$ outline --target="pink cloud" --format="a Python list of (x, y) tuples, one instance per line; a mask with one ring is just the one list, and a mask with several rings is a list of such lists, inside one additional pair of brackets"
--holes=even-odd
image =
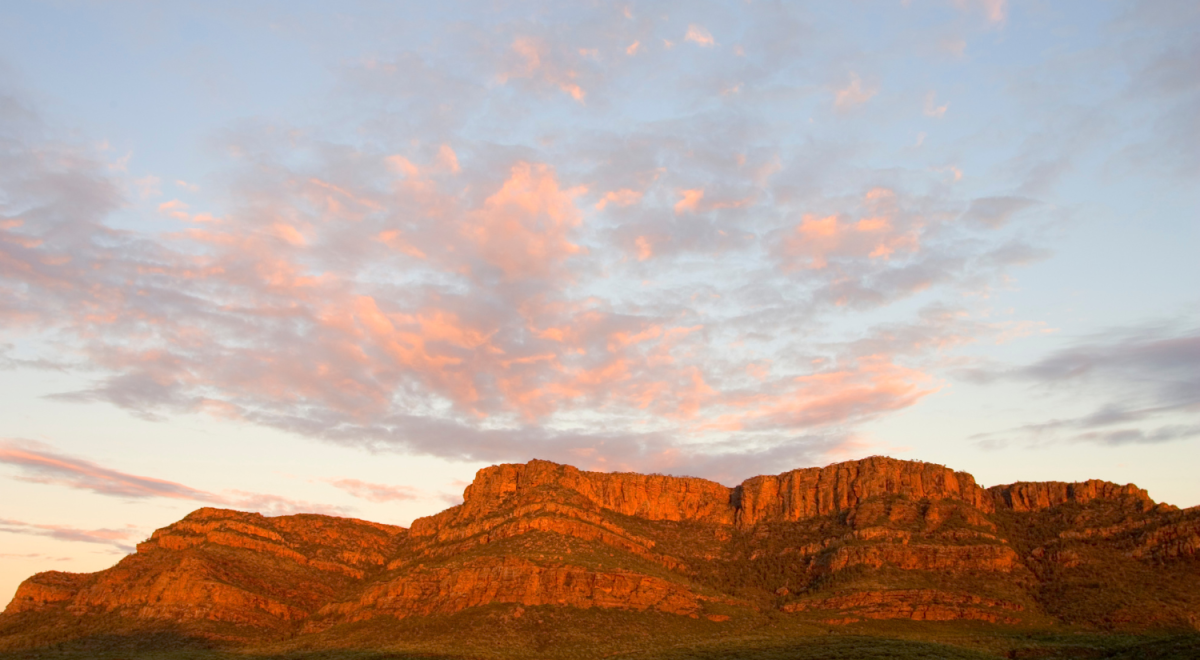
[(120, 472), (102, 467), (92, 462), (59, 454), (39, 444), (2, 439), (0, 443), (0, 463), (17, 466), (27, 474), (20, 479), (30, 482), (64, 485), (72, 488), (88, 490), (99, 494), (138, 498), (159, 497), (216, 502), (222, 500), (219, 496), (174, 482)]
[(979, 3), (989, 21), (996, 24), (1002, 24), (1007, 20), (1008, 4), (1007, 0), (979, 0)]
[[(126, 473), (101, 466), (93, 462), (59, 453), (39, 443), (4, 440), (0, 442), (0, 463), (18, 467), (24, 474), (16, 478), (27, 482), (63, 486), (109, 496), (139, 498), (158, 497), (204, 502), (276, 515), (304, 512), (345, 513), (343, 509), (315, 503), (294, 500), (281, 496), (237, 490), (229, 490), (220, 495), (192, 488), (180, 483)], [(116, 530), (79, 530), (49, 526), (30, 526), (30, 532), (63, 539), (105, 543), (126, 538), (132, 532)]]
[(923, 113), (927, 116), (941, 119), (945, 114), (948, 108), (948, 104), (936, 105), (936, 92), (931, 91), (926, 95), (924, 103)]
[(548, 166), (519, 163), (512, 167), (509, 178), (500, 189), (485, 200), (482, 208), (470, 213), (461, 231), (463, 238), (473, 245), (482, 258), (499, 269), (509, 279), (544, 277), (555, 271), (568, 257), (580, 253), (582, 249), (568, 239), (570, 231), (581, 223), (582, 219), (573, 200), (587, 191), (581, 186), (565, 190), (560, 188), (553, 171)]
[(864, 87), (859, 75), (854, 72), (850, 72), (850, 82), (843, 88), (838, 89), (835, 93), (834, 106), (840, 111), (846, 111), (863, 104), (878, 93), (875, 87)]
[(450, 172), (456, 174), (461, 171), (457, 155), (449, 145), (444, 144), (439, 147), (437, 161), (437, 165), (440, 170)]
[(695, 24), (690, 24), (685, 36), (685, 41), (691, 42), (704, 47), (711, 47), (716, 44), (710, 32), (703, 27)]
[(704, 198), (704, 189), (690, 189), (678, 191), (682, 198), (674, 206), (674, 210), (677, 215), (681, 214), (686, 211), (697, 212), (700, 201)]
[(420, 497), (420, 492), (416, 489), (411, 487), (380, 484), (365, 482), (355, 479), (344, 478), (327, 480), (329, 484), (350, 494), (355, 497), (376, 503), (383, 503), (416, 499)]
[(173, 199), (158, 206), (158, 211), (177, 219), (186, 220), (190, 219), (190, 214), (186, 210), (189, 205), (177, 199)]
[[(301, 159), (291, 145), (257, 155), (245, 171), (233, 169), (230, 198), (210, 201), (222, 216), (168, 235), (125, 238), (95, 220), (121, 205), (102, 185), (87, 205), (74, 187), (67, 202), (21, 202), (31, 210), (58, 205), (74, 224), (60, 232), (35, 215), (0, 220), (0, 318), (56, 331), (99, 375), (93, 388), (58, 396), (61, 401), (107, 401), (144, 416), (201, 413), (343, 442), (370, 442), (448, 456), (511, 460), (535, 450), (556, 453), (550, 432), (588, 415), (612, 421), (611, 445), (577, 433), (562, 446), (595, 448), (597, 460), (619, 452), (670, 457), (674, 434), (701, 429), (823, 429), (915, 403), (927, 388), (893, 362), (843, 360), (844, 369), (807, 371), (783, 360), (765, 361), (752, 338), (733, 348), (728, 333), (798, 341), (795, 328), (838, 306), (881, 305), (950, 278), (937, 264), (950, 258), (925, 236), (959, 216), (997, 224), (994, 202), (974, 204), (976, 213), (880, 187), (850, 199), (797, 192), (797, 163), (772, 145), (693, 137), (610, 139), (526, 148), (427, 139), (406, 141), (402, 151), (312, 143)], [(67, 468), (45, 451), (37, 466), (26, 456), (21, 476), (107, 494), (188, 498), (286, 511), (320, 506), (254, 493), (213, 493), (78, 462)], [(546, 87), (555, 95), (558, 63), (578, 64), (578, 49), (533, 39), (510, 52), (508, 84), (521, 91)], [(742, 269), (746, 255), (768, 254), (779, 267), (768, 276)], [(753, 331), (707, 319), (752, 318)], [(10, 171), (38, 171), (35, 159)], [(654, 286), (637, 285), (678, 271)], [(191, 211), (171, 202), (165, 213)]]
[(955, 6), (962, 11), (980, 11), (991, 24), (1002, 26), (1007, 20), (1009, 5), (1007, 0), (953, 0)]
[(851, 365), (793, 378), (780, 393), (732, 397), (724, 403), (744, 410), (726, 414), (700, 425), (701, 429), (735, 430), (766, 427), (807, 428), (870, 418), (882, 413), (910, 407), (938, 389), (930, 376), (920, 371), (896, 365), (887, 355), (872, 355), (855, 360)]
[(390, 229), (380, 232), (377, 236), (377, 240), (383, 243), (394, 250), (401, 252), (420, 259), (426, 259), (425, 253), (418, 248), (408, 243), (403, 237), (403, 231), (396, 229)]
[(551, 85), (568, 94), (576, 101), (582, 103), (586, 95), (585, 91), (576, 81), (578, 73), (564, 64), (561, 58), (552, 57), (545, 42), (527, 37), (514, 39), (510, 49), (517, 56), (515, 65), (500, 75), (500, 82), (521, 78), (538, 80)]
[(635, 244), (637, 252), (637, 257), (639, 261), (644, 261), (652, 257), (654, 253), (652, 239), (646, 236), (638, 236), (635, 240)]
[(83, 529), (69, 526), (31, 523), (8, 519), (0, 519), (0, 532), (49, 537), (60, 541), (94, 543), (113, 546), (127, 553), (133, 552), (134, 548), (130, 541), (144, 535), (139, 529), (132, 526), (120, 529), (103, 528), (95, 529)]
[(227, 493), (223, 503), (231, 508), (257, 512), (270, 516), (291, 515), (305, 513), (317, 513), (326, 515), (345, 516), (349, 511), (342, 507), (329, 505), (275, 495), (231, 489), (222, 492)]
[(626, 207), (638, 203), (643, 198), (643, 193), (629, 189), (621, 189), (619, 190), (609, 191), (605, 195), (594, 207), (598, 210), (602, 210), (610, 203), (620, 207)]
[(921, 232), (924, 224), (921, 218), (903, 213), (899, 209), (894, 191), (883, 188), (874, 188), (863, 196), (858, 219), (839, 214), (820, 217), (810, 214), (805, 214), (779, 244), (778, 253), (786, 269), (825, 269), (831, 259), (888, 259), (898, 252), (914, 252), (919, 249)]

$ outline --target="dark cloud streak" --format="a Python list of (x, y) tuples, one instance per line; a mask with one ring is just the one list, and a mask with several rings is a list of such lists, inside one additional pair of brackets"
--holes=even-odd
[(1027, 383), (1051, 394), (1075, 394), (1088, 391), (1108, 400), (1088, 415), (1021, 426), (1004, 432), (980, 434), (975, 437), (988, 446), (1004, 446), (1012, 438), (1059, 439), (1108, 445), (1155, 443), (1193, 438), (1200, 434), (1200, 425), (1195, 422), (1200, 413), (1200, 330), (1165, 327), (1150, 327), (1111, 331), (1059, 350), (1029, 365), (1012, 368), (973, 369), (959, 372), (966, 381), (984, 384), (1007, 381)]

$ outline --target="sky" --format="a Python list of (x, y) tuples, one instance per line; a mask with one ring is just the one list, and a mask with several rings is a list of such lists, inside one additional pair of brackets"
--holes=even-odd
[(588, 469), (701, 476), (733, 486), (749, 477), (876, 455), (934, 462), (972, 473), (985, 486), (1029, 480), (1133, 482), (1181, 508), (1200, 504), (1200, 78), (1200, 3), (1189, 1), (892, 0), (840, 2), (172, 2), (12, 2), (0, 6), (0, 598), (6, 604), (22, 579), (42, 570), (93, 571), (112, 565), (152, 532), (205, 505), (280, 515), (312, 511), (403, 525), (452, 505), (480, 467), (543, 458)]

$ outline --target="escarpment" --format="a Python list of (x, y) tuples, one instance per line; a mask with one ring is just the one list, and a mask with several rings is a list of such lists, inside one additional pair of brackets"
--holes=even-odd
[(317, 515), (301, 515), (270, 518), (253, 513), (207, 508), (195, 511), (177, 523), (156, 531), (138, 550), (109, 569), (92, 574), (41, 573), (22, 583), (5, 614), (56, 609), (74, 616), (113, 614), (143, 620), (223, 622), (279, 631), (303, 619), (373, 571), (381, 570), (405, 532), (402, 527)]
[(911, 499), (952, 500), (962, 501), (986, 513), (994, 511), (993, 499), (979, 486), (971, 475), (932, 464), (898, 460), (885, 457), (871, 457), (866, 459), (819, 468), (800, 469), (774, 476), (759, 476), (748, 480), (740, 486), (738, 522), (744, 526), (773, 521), (797, 521), (852, 510), (861, 503), (874, 497), (903, 495)]
[(518, 618), (523, 608), (558, 608), (564, 612), (590, 610), (677, 616), (729, 627), (770, 615), (826, 627), (890, 619), (1028, 626), (1083, 625), (1105, 630), (1200, 626), (1200, 511), (1155, 504), (1142, 488), (1099, 481), (1024, 483), (982, 488), (971, 475), (934, 464), (876, 457), (752, 478), (733, 488), (699, 478), (592, 472), (544, 461), (485, 467), (465, 491), (463, 504), (413, 522), (410, 528), (318, 515), (269, 517), (208, 507), (154, 533), (111, 569), (92, 574), (40, 573), (25, 581), (0, 619), (0, 646), (16, 647), (93, 617), (174, 625), (197, 635), (240, 640), (337, 639), (353, 626), (378, 621), (409, 621), (498, 607)]
[(502, 506), (507, 499), (541, 489), (569, 491), (598, 508), (651, 520), (712, 522), (726, 524), (733, 522), (734, 510), (731, 500), (733, 489), (705, 479), (628, 473), (603, 473), (582, 471), (574, 467), (534, 459), (527, 464), (503, 464), (482, 469), (464, 492), (464, 503), (435, 516), (414, 521), (412, 531), (414, 535), (429, 535), (445, 525), (456, 525), (482, 518)]

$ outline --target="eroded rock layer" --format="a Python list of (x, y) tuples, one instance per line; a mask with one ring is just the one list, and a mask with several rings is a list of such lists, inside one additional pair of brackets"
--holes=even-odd
[(135, 618), (176, 621), (207, 620), (278, 629), (303, 619), (374, 571), (381, 570), (406, 530), (396, 526), (317, 515), (272, 517), (205, 507), (170, 526), (156, 531), (136, 552), (109, 569), (93, 574), (41, 573), (23, 582), (5, 612), (14, 614), (57, 607), (75, 616), (116, 613)]
[(797, 602), (784, 606), (783, 610), (788, 612), (817, 611), (823, 610), (837, 612), (836, 618), (824, 621), (838, 624), (853, 623), (861, 619), (908, 619), (918, 621), (949, 621), (962, 619), (1014, 624), (1021, 621), (1012, 615), (1025, 609), (1022, 605), (1001, 600), (984, 598), (973, 594), (947, 592), (935, 590), (899, 590), (895, 591), (870, 591)]
[(732, 489), (704, 479), (584, 471), (544, 461), (484, 468), (465, 492), (463, 504), (413, 523), (411, 529), (356, 520), (313, 515), (273, 517), (206, 507), (157, 532), (117, 565), (95, 574), (41, 573), (25, 581), (2, 616), (62, 627), (63, 621), (110, 614), (129, 620), (169, 622), (206, 635), (218, 624), (269, 639), (308, 635), (337, 636), (345, 623), (448, 615), (483, 606), (594, 608), (673, 614), (715, 623), (771, 614), (826, 623), (851, 623), (882, 619), (937, 621), (971, 620), (1006, 625), (1088, 625), (1103, 628), (1197, 626), (1200, 599), (1200, 510), (1157, 505), (1140, 488), (1095, 481), (1076, 483), (1021, 483), (984, 489), (968, 474), (926, 463), (876, 458), (755, 477)]

